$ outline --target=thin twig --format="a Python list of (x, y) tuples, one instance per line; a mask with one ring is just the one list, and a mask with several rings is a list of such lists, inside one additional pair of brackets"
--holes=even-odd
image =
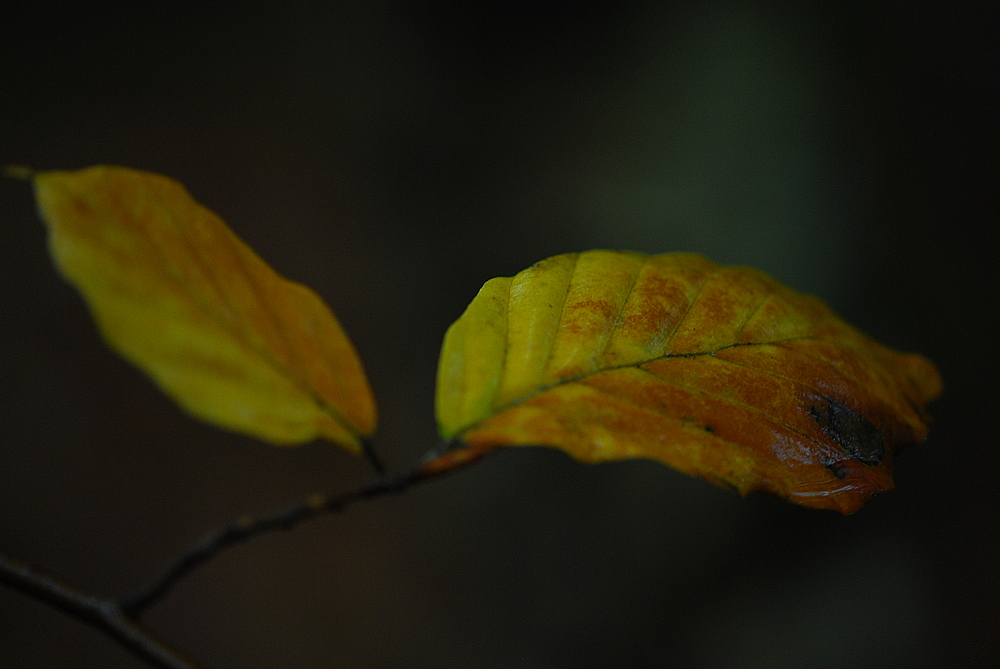
[(458, 450), (447, 451), (408, 470), (383, 475), (355, 490), (335, 495), (316, 494), (271, 513), (255, 517), (246, 515), (210, 531), (172, 561), (160, 576), (141, 589), (121, 600), (121, 610), (136, 620), (154, 603), (165, 595), (177, 583), (196, 568), (229, 547), (263, 533), (281, 529), (287, 530), (304, 521), (326, 513), (337, 512), (355, 501), (402, 492), (411, 486), (456, 470), (478, 460), (493, 451), (493, 447), (465, 447)]
[(354, 501), (402, 492), (410, 486), (449, 473), (476, 461), (496, 450), (493, 446), (464, 447), (449, 451), (446, 443), (445, 448), (432, 451), (433, 455), (412, 468), (398, 473), (384, 475), (353, 491), (334, 496), (317, 494), (272, 513), (257, 517), (245, 516), (208, 533), (181, 555), (150, 585), (120, 602), (105, 599), (86, 593), (54, 576), (0, 554), (0, 582), (102, 631), (135, 655), (157, 669), (203, 669), (200, 665), (156, 636), (139, 621), (139, 616), (184, 576), (228, 547), (262, 533), (278, 529), (288, 529), (301, 522), (324, 513), (338, 511)]
[(198, 664), (154, 635), (151, 631), (125, 612), (118, 603), (88, 594), (56, 577), (0, 554), (0, 582), (53, 607), (104, 632), (125, 648), (157, 669), (201, 669)]

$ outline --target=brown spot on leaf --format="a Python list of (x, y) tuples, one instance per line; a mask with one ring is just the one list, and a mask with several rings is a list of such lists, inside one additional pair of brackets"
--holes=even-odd
[[(867, 465), (872, 466), (878, 465), (886, 455), (884, 440), (878, 428), (858, 412), (829, 398), (823, 398), (825, 406), (810, 405), (810, 415), (820, 426), (824, 433), (832, 439), (853, 457)], [(837, 471), (825, 463), (823, 464), (837, 476)]]
[(834, 461), (824, 457), (821, 461), (824, 467), (828, 470), (838, 479), (844, 479), (849, 472), (849, 468), (841, 461)]

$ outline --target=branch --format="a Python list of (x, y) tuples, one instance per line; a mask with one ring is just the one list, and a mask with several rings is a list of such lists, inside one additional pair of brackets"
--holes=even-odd
[(157, 669), (197, 669), (201, 666), (161, 640), (134, 618), (128, 615), (118, 603), (88, 594), (51, 575), (7, 557), (0, 552), (0, 582), (31, 597), (46, 603), (67, 614), (102, 631), (128, 650)]
[(326, 513), (337, 512), (355, 501), (401, 493), (411, 486), (448, 473), (477, 461), (496, 449), (492, 447), (466, 447), (448, 451), (449, 444), (444, 444), (445, 448), (431, 452), (428, 459), (410, 469), (383, 475), (355, 490), (336, 495), (316, 494), (271, 513), (255, 517), (246, 515), (206, 533), (196, 542), (173, 560), (157, 579), (121, 601), (121, 610), (136, 621), (149, 607), (168, 593), (172, 587), (199, 566), (229, 547), (263, 533), (281, 529), (287, 530), (302, 522)]

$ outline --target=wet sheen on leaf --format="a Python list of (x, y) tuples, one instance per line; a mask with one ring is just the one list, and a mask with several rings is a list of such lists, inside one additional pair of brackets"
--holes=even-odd
[(82, 293), (106, 341), (120, 354), (150, 375), (166, 393), (193, 415), (217, 425), (279, 444), (298, 444), (321, 437), (360, 453), (362, 437), (375, 430), (375, 404), (357, 354), (331, 311), (312, 290), (281, 277), (230, 230), (218, 216), (192, 199), (180, 183), (163, 176), (119, 167), (97, 166), (82, 170), (42, 172), (33, 176), (40, 214), (49, 231), (50, 252), (61, 273)]
[(587, 463), (645, 457), (740, 491), (765, 490), (799, 504), (853, 513), (876, 493), (892, 488), (891, 459), (902, 448), (925, 439), (928, 428), (923, 406), (940, 393), (940, 379), (934, 366), (923, 357), (887, 349), (840, 319), (818, 299), (796, 292), (751, 268), (723, 267), (695, 254), (644, 255), (626, 252), (594, 251), (551, 257), (516, 275), (489, 281), (445, 336), (438, 372), (437, 413), (441, 434), (477, 449), (518, 445), (552, 445)]

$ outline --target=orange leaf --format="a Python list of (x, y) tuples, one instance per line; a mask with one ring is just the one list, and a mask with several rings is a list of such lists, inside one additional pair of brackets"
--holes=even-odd
[(374, 400), (354, 348), (328, 307), (310, 289), (281, 277), (232, 232), (218, 216), (193, 200), (180, 183), (163, 176), (117, 167), (97, 166), (82, 170), (44, 172), (33, 175), (40, 215), (48, 227), (51, 254), (62, 274), (82, 293), (107, 343), (145, 372), (170, 396), (193, 415), (214, 424), (279, 444), (296, 444), (323, 437), (360, 453), (360, 437), (374, 431), (376, 418)]
[(939, 373), (924, 357), (889, 350), (844, 322), (818, 299), (793, 291), (753, 268), (721, 267), (696, 254), (645, 255), (626, 252), (594, 251), (551, 257), (512, 277), (489, 280), (445, 337), (438, 374), (437, 411), (441, 433), (477, 449), (518, 445), (542, 445), (560, 448), (585, 463), (647, 457), (740, 491), (765, 490), (800, 504), (853, 513), (876, 493), (892, 488), (891, 458), (902, 448), (927, 437), (927, 419), (922, 407), (940, 393)]

